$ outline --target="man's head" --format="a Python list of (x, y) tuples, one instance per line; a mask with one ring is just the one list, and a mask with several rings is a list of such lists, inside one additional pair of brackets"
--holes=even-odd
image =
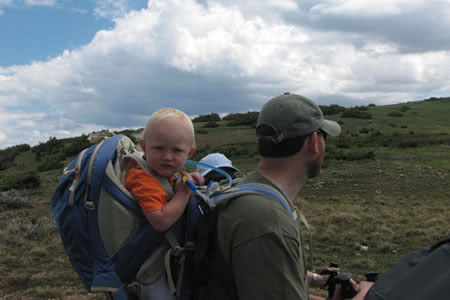
[[(294, 155), (299, 152), (302, 148), (306, 139), (316, 133), (326, 139), (326, 135), (336, 136), (340, 134), (341, 129), (339, 124), (333, 121), (325, 120), (322, 112), (318, 106), (308, 98), (298, 95), (286, 93), (270, 100), (264, 105), (259, 115), (256, 128), (258, 139), (259, 151), (262, 157), (273, 158), (288, 157)], [(311, 172), (310, 177), (317, 175), (317, 165), (319, 170), (323, 161), (324, 143), (319, 145), (322, 149), (317, 158), (317, 160), (311, 168)]]
[(147, 124), (140, 142), (142, 148), (145, 154), (149, 167), (162, 176), (169, 177), (182, 169), (186, 160), (194, 153), (196, 149), (195, 144), (194, 129), (191, 119), (183, 112), (173, 108), (162, 108), (152, 114)]

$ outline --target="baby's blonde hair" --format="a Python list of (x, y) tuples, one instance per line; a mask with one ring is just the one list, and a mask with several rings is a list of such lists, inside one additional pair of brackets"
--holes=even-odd
[(161, 108), (153, 113), (150, 117), (144, 130), (141, 139), (145, 140), (145, 139), (151, 131), (151, 126), (161, 121), (168, 121), (181, 122), (188, 127), (191, 133), (192, 141), (192, 146), (195, 146), (195, 138), (194, 127), (191, 119), (183, 111), (173, 108)]

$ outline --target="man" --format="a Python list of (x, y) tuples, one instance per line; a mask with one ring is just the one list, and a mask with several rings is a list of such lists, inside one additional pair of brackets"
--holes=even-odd
[[(314, 285), (314, 279), (320, 278), (321, 286), (327, 279), (306, 271), (305, 251), (299, 228), (294, 201), (307, 179), (319, 175), (324, 160), (326, 135), (335, 136), (340, 135), (340, 126), (335, 122), (323, 119), (323, 114), (315, 103), (302, 96), (287, 93), (272, 99), (264, 105), (259, 115), (256, 129), (259, 151), (261, 158), (257, 169), (245, 177), (241, 183), (259, 183), (268, 185), (281, 192), (288, 201), (294, 217), (290, 217), (285, 207), (276, 199), (260, 195), (249, 195), (238, 197), (220, 206), (212, 247), (210, 279), (207, 286), (207, 298), (216, 300), (225, 299), (255, 300), (268, 299), (300, 299), (304, 300), (309, 298), (308, 283)], [(339, 299), (340, 295), (336, 294), (333, 299)]]

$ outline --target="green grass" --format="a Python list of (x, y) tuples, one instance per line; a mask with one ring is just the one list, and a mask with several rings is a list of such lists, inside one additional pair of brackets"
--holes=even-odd
[[(450, 100), (413, 102), (384, 106), (369, 107), (368, 111), (373, 116), (370, 120), (343, 118), (338, 114), (326, 117), (338, 121), (343, 121), (341, 138), (328, 138), (326, 164), (319, 177), (309, 180), (301, 192), (297, 205), (310, 224), (313, 244), (313, 268), (320, 271), (331, 261), (338, 262), (344, 272), (352, 272), (355, 279), (362, 279), (362, 274), (368, 271), (385, 271), (408, 252), (431, 244), (439, 239), (450, 235), (448, 223), (450, 219), (450, 130)], [(0, 275), (0, 298), (33, 298), (104, 299), (103, 295), (87, 293), (72, 268), (61, 244), (50, 210), (50, 199), (62, 171), (58, 169), (38, 173), (41, 183), (40, 188), (26, 191), (26, 204), (18, 203), (19, 208), (12, 208), (8, 205), (0, 205)], [(258, 162), (254, 129), (250, 126), (226, 127), (226, 121), (221, 121), (218, 128), (203, 128), (201, 123), (195, 124), (196, 130), (203, 129), (208, 133), (196, 135), (198, 152), (193, 159), (198, 160), (204, 155), (213, 152), (226, 153), (243, 176), (255, 168)], [(0, 181), (36, 170), (35, 154), (28, 150), (19, 154), (15, 160), (17, 167), (0, 171)], [(355, 154), (372, 152), (374, 157), (356, 160)], [(401, 111), (404, 106), (410, 107), (402, 112), (403, 117), (389, 117), (389, 113)], [(338, 151), (346, 160), (334, 159)], [(368, 246), (368, 252), (362, 250), (361, 246)], [(65, 138), (64, 143), (68, 144), (73, 140)], [(309, 235), (303, 230), (305, 241)], [(72, 158), (66, 158), (65, 164), (69, 163)]]

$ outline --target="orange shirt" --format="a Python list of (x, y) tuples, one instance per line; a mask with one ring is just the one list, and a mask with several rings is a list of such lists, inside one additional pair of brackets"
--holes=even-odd
[[(135, 168), (130, 168), (126, 175), (125, 182), (125, 186), (139, 203), (141, 210), (145, 213), (157, 210), (161, 210), (168, 200), (168, 196), (166, 192), (160, 182), (154, 177), (149, 174), (145, 171), (141, 169)], [(173, 184), (173, 179), (171, 179), (169, 184)]]

